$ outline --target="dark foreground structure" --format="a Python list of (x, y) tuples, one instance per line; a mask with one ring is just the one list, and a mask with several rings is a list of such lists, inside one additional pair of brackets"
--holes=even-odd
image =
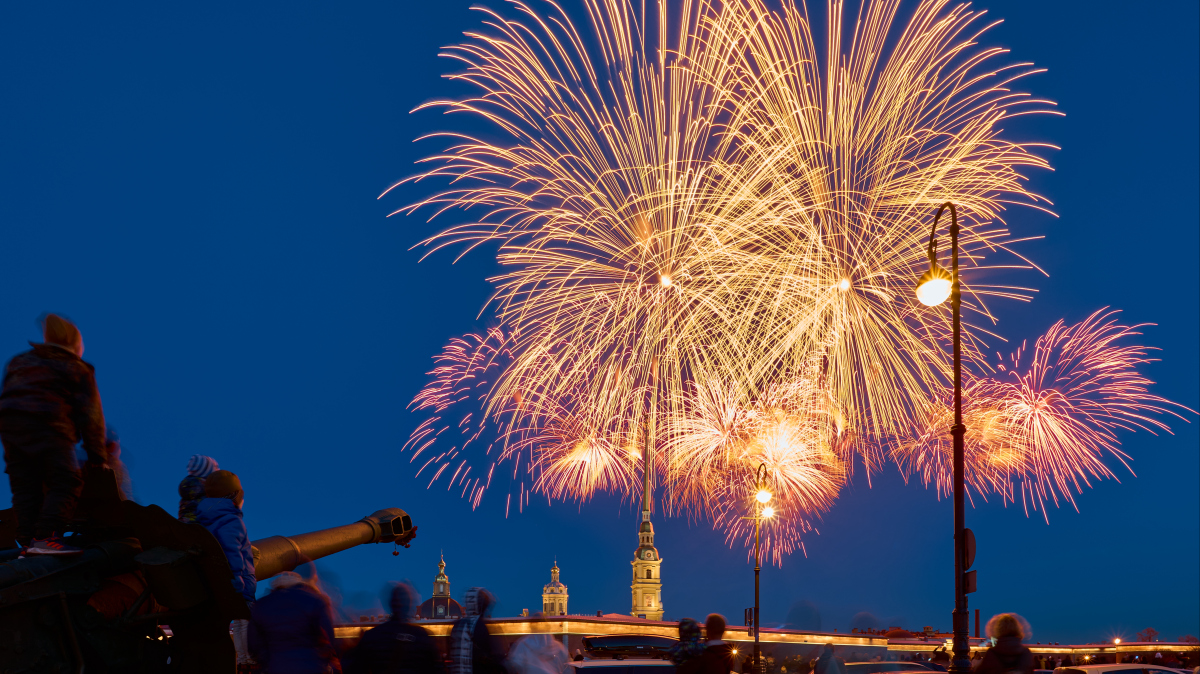
[[(228, 627), (231, 620), (250, 618), (246, 602), (232, 587), (230, 567), (217, 541), (202, 525), (182, 523), (156, 505), (145, 506), (113, 498), (100, 498), (90, 504), (81, 555), (18, 558), (19, 550), (0, 550), (0, 672), (34, 672), (48, 674), (86, 671), (134, 673), (234, 671), (234, 653)], [(299, 565), (366, 543), (406, 543), (413, 528), (410, 517), (400, 509), (381, 510), (348, 525), (292, 536), (274, 536), (252, 542), (258, 581)]]

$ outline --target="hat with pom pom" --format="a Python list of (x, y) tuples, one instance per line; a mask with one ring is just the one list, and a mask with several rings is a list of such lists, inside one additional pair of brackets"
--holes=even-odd
[(207, 477), (219, 468), (217, 461), (210, 457), (202, 455), (193, 455), (190, 459), (187, 465), (187, 473), (202, 479)]

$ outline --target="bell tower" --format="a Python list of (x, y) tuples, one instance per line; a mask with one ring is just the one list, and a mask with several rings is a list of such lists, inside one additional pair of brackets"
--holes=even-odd
[(435, 577), (433, 587), (433, 597), (450, 597), (449, 582), (448, 576), (444, 573), (446, 565), (444, 561), (444, 556), (442, 556), (438, 565), (439, 572)]
[(631, 615), (652, 620), (662, 620), (663, 612), (661, 593), (661, 558), (657, 549), (654, 545), (654, 529), (650, 518), (652, 510), (652, 495), (650, 469), (652, 459), (649, 427), (648, 422), (644, 429), (645, 436), (643, 493), (641, 519), (638, 536), (639, 544), (632, 562), (633, 571)]
[(560, 572), (556, 562), (551, 570), (551, 582), (543, 587), (543, 616), (567, 616), (568, 604), (568, 589), (560, 580)]

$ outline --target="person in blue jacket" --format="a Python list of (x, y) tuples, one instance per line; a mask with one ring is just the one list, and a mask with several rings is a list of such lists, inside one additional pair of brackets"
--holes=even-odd
[(205, 497), (197, 508), (197, 520), (218, 540), (233, 572), (233, 587), (250, 603), (254, 603), (256, 588), (254, 564), (249, 537), (243, 519), (244, 493), (238, 475), (226, 470), (217, 470), (210, 474), (204, 481)]
[[(244, 491), (237, 475), (227, 470), (215, 470), (204, 481), (205, 496), (197, 508), (197, 519), (219, 542), (232, 570), (232, 585), (245, 599), (248, 606), (253, 607), (256, 593), (256, 577), (250, 541), (243, 519)], [(232, 621), (231, 627), (238, 664), (254, 664), (248, 648), (248, 621), (241, 619)]]

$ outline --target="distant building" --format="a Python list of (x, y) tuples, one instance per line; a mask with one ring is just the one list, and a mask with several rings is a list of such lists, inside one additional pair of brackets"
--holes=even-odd
[(420, 605), (416, 616), (421, 619), (455, 619), (463, 617), (465, 613), (461, 605), (450, 596), (450, 582), (445, 572), (445, 565), (443, 557), (438, 564), (439, 571), (434, 580), (432, 596)]
[(543, 606), (542, 613), (546, 616), (567, 615), (568, 597), (568, 589), (560, 580), (560, 571), (555, 562), (551, 572), (551, 582), (543, 587)]
[(663, 619), (663, 609), (661, 595), (661, 558), (654, 544), (654, 529), (651, 521), (652, 499), (649, 467), (651, 458), (649, 441), (645, 449), (644, 482), (641, 519), (639, 530), (639, 546), (635, 552), (635, 558), (631, 563), (633, 568), (632, 597), (632, 616), (658, 621)]

